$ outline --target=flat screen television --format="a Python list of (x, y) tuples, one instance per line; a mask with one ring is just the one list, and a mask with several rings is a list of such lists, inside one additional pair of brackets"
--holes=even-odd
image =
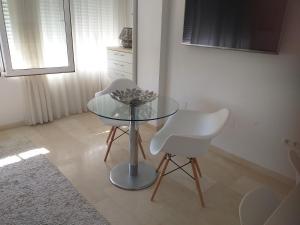
[(276, 53), (278, 52), (280, 36), (286, 8), (287, 0), (186, 0), (183, 39), (183, 44), (223, 48)]

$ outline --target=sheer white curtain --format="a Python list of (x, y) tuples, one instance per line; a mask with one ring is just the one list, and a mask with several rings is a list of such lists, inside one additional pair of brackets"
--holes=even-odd
[[(49, 122), (55, 119), (70, 115), (87, 111), (87, 101), (93, 97), (95, 92), (99, 91), (102, 87), (102, 81), (107, 72), (106, 47), (119, 44), (118, 36), (122, 28), (126, 25), (127, 7), (127, 0), (71, 0), (71, 9), (74, 49), (76, 72), (71, 74), (56, 74), (27, 77), (23, 78), (25, 83), (25, 93), (27, 109), (27, 123), (34, 124)], [(19, 42), (23, 49), (27, 47), (26, 51), (31, 53), (25, 57), (28, 65), (36, 65), (36, 62), (49, 61), (57, 64), (63, 60), (60, 43), (62, 37), (52, 30), (58, 30), (57, 19), (63, 19), (63, 15), (58, 12), (57, 7), (61, 4), (62, 0), (55, 1), (51, 0), (7, 0), (13, 3), (12, 8), (14, 14), (18, 14), (22, 9), (22, 3), (26, 5), (31, 4), (39, 8), (39, 16), (34, 13), (23, 14), (22, 17), (31, 17), (32, 20), (39, 21), (39, 26), (40, 32), (33, 31), (29, 23), (22, 28), (27, 30), (30, 35), (19, 35)], [(32, 35), (36, 39), (40, 39), (42, 43), (34, 42), (36, 48), (32, 48)], [(40, 49), (47, 52), (53, 53), (44, 57), (41, 53), (36, 54), (37, 48), (39, 53)], [(12, 29), (11, 33), (14, 37), (18, 36), (19, 31)], [(19, 50), (16, 47), (16, 55)], [(12, 18), (11, 23), (15, 22)], [(56, 18), (54, 22), (52, 18)]]

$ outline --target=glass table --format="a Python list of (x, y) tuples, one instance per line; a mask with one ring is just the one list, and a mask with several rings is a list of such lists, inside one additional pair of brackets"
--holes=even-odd
[(157, 175), (155, 168), (143, 162), (138, 163), (138, 147), (137, 145), (138, 129), (139, 122), (146, 121), (156, 120), (168, 117), (174, 114), (178, 111), (178, 103), (174, 100), (168, 97), (160, 96), (153, 101), (140, 106), (130, 106), (114, 100), (109, 94), (97, 97), (96, 97), (89, 101), (88, 106), (89, 110), (100, 117), (108, 119), (123, 121), (129, 121), (129, 150), (130, 154), (129, 163), (120, 164), (114, 167), (110, 172), (110, 181), (117, 187), (128, 190), (138, 190), (146, 188), (150, 186), (155, 182)]

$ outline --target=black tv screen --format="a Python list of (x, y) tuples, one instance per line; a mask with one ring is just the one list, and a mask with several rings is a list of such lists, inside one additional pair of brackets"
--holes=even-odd
[(192, 45), (247, 50), (271, 52), (278, 52), (279, 43), (286, 5), (286, 0), (186, 0), (184, 28), (183, 39), (183, 43)]

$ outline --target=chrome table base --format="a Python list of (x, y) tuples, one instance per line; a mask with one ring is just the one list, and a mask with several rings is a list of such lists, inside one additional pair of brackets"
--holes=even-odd
[[(129, 163), (121, 164), (116, 166), (111, 170), (110, 175), (110, 181), (116, 186), (123, 189), (130, 190), (137, 190), (144, 189), (152, 185), (155, 181), (157, 177), (157, 173), (153, 167), (144, 163), (138, 163), (138, 148), (137, 143), (138, 133), (138, 129), (137, 125), (135, 121), (131, 121), (129, 128), (129, 140), (130, 158)], [(131, 118), (135, 118), (135, 113), (136, 108), (132, 106), (131, 109)]]
[(129, 170), (129, 166), (131, 166), (127, 163), (122, 164), (118, 165), (111, 170), (110, 175), (110, 181), (116, 186), (123, 189), (128, 190), (139, 190), (144, 189), (152, 185), (155, 181), (157, 177), (157, 173), (153, 167), (142, 162), (138, 164), (138, 168), (137, 175), (135, 176), (131, 176)]

